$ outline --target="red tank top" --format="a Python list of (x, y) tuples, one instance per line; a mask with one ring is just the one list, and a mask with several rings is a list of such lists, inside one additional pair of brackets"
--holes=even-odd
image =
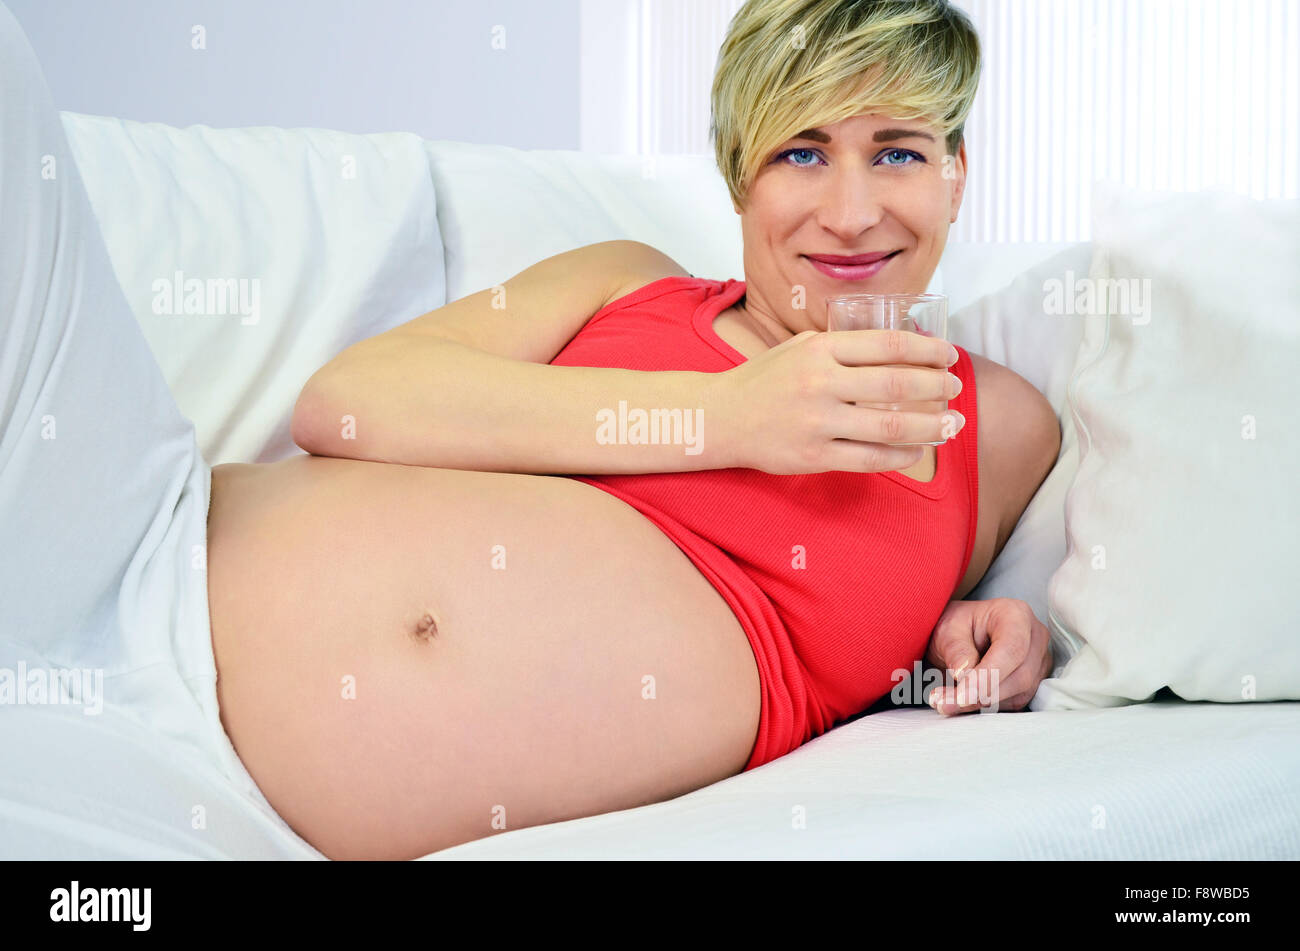
[[(741, 468), (668, 473), (574, 477), (621, 499), (651, 520), (675, 542), (728, 601), (749, 634), (764, 682), (764, 721), (750, 766), (775, 758), (871, 705), (892, 688), (896, 669), (908, 671), (923, 656), (931, 631), (966, 571), (973, 550), (977, 523), (977, 424), (975, 380), (969, 355), (961, 347), (953, 371), (963, 382), (962, 392), (948, 404), (963, 414), (967, 423), (957, 436), (937, 448), (936, 475), (923, 483), (896, 472), (777, 475)], [(601, 309), (554, 359), (552, 364), (654, 370), (726, 371), (747, 359), (713, 332), (713, 319), (745, 296), (745, 282), (674, 276), (653, 282)]]

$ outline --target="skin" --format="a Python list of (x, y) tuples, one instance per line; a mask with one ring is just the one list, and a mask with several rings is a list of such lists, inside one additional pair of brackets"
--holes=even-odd
[[(760, 712), (759, 676), (747, 637), (726, 602), (677, 547), (633, 508), (595, 488), (562, 477), (464, 471), (304, 455), (274, 463), (215, 466), (209, 515), (208, 583), (221, 719), (239, 755), (273, 807), (302, 837), (331, 858), (412, 858), (501, 831), (661, 801), (733, 775), (743, 768), (754, 745)], [(964, 149), (953, 180), (939, 176), (941, 145), (910, 138), (881, 146), (868, 142), (877, 129), (922, 125), (862, 116), (831, 127), (835, 147), (809, 142), (830, 155), (830, 170), (765, 165), (742, 217), (749, 297), (714, 324), (722, 336), (749, 357), (803, 330), (824, 328), (824, 309), (790, 310), (790, 286), (807, 284), (809, 300), (853, 286), (821, 276), (797, 256), (804, 251), (843, 254), (897, 247), (905, 251), (862, 290), (922, 290), (936, 266), (964, 184)], [(979, 539), (960, 596), (987, 570), (1001, 513), (981, 505)], [(924, 168), (882, 168), (872, 162), (885, 151), (904, 147), (927, 155)], [(663, 275), (637, 274), (624, 293)]]
[[(565, 478), (441, 469), (302, 455), (269, 465), (215, 466), (209, 520), (209, 593), (221, 719), (240, 757), (272, 806), (303, 838), (331, 858), (411, 858), (500, 831), (661, 801), (732, 775), (744, 767), (756, 738), (760, 700), (757, 668), (745, 633), (724, 601), (674, 544), (634, 509), (594, 487)], [(654, 677), (655, 699), (645, 699), (646, 676)]]

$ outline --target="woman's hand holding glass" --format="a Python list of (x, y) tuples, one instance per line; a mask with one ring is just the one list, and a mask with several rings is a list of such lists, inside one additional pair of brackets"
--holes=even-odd
[[(858, 294), (827, 298), (827, 326), (830, 333), (865, 331), (892, 331), (918, 335), (939, 340), (947, 340), (947, 297), (935, 294)], [(954, 375), (952, 379), (953, 387), (941, 399), (932, 401), (909, 401), (903, 396), (876, 404), (878, 408), (904, 412), (944, 414), (948, 410), (947, 401), (960, 391), (960, 382)], [(951, 423), (943, 430), (942, 439), (917, 444), (936, 446), (956, 434), (965, 422), (959, 414), (951, 410)]]
[[(822, 332), (806, 331), (717, 376), (715, 405), (723, 411), (736, 465), (776, 474), (801, 474), (828, 471), (881, 472), (908, 468), (921, 460), (924, 446), (941, 443), (960, 427), (946, 407), (958, 384), (946, 368), (955, 363), (955, 352), (944, 339), (893, 330)], [(900, 410), (881, 408), (897, 404)]]

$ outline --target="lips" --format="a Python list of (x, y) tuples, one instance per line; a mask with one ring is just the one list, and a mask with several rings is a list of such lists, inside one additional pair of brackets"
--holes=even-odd
[(847, 281), (860, 281), (868, 279), (877, 273), (902, 251), (901, 250), (892, 252), (876, 252), (849, 257), (829, 255), (805, 255), (811, 266), (823, 274), (835, 279)]
[(806, 256), (813, 260), (836, 266), (852, 266), (869, 264), (898, 252), (886, 252), (882, 251), (850, 256), (827, 255), (819, 254)]

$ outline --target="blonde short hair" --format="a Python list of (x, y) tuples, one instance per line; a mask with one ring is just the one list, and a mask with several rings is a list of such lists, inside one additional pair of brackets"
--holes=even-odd
[(895, 118), (925, 120), (942, 130), (949, 155), (957, 153), (978, 84), (980, 65), (979, 38), (967, 15), (944, 0), (747, 0), (731, 21), (719, 55), (711, 93), (711, 134), (717, 163), (736, 207), (741, 208), (762, 160), (781, 143), (806, 129), (832, 124), (866, 112), (883, 112)]

